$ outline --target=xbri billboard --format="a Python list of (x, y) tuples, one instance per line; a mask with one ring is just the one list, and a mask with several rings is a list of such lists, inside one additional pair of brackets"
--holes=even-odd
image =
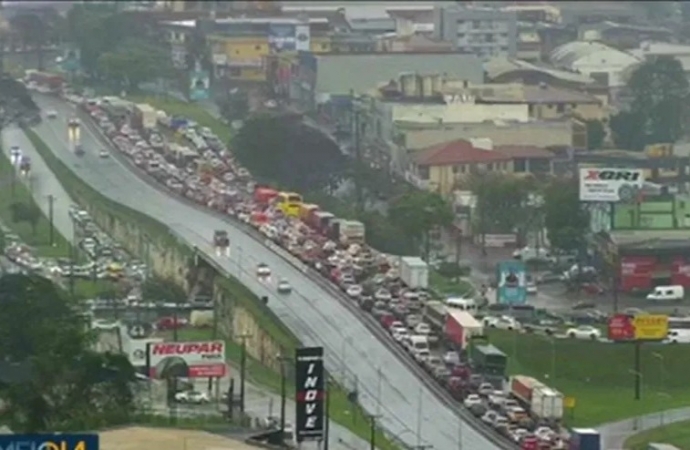
[(296, 349), (295, 377), (296, 381), (296, 437), (298, 442), (309, 440), (318, 440), (324, 438), (324, 384), (323, 346)]
[(640, 169), (596, 168), (581, 168), (579, 171), (579, 195), (580, 201), (597, 202), (628, 202), (636, 199), (644, 184), (644, 171)]
[(168, 378), (179, 377), (183, 378), (212, 377), (222, 377), (226, 375), (225, 345), (223, 341), (200, 341), (198, 342), (171, 342), (151, 343), (147, 344), (147, 359), (146, 364), (151, 378)]

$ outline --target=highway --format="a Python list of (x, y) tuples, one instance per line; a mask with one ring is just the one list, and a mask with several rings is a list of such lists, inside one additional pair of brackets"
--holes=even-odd
[[(170, 227), (183, 241), (196, 246), (229, 273), (238, 278), (255, 294), (269, 296), (268, 307), (307, 345), (325, 346), (327, 367), (347, 386), (358, 388), (360, 401), (369, 412), (380, 414), (379, 420), (386, 429), (409, 445), (431, 445), (437, 449), (458, 448), (459, 435), (464, 448), (479, 448), (488, 450), (500, 447), (467, 425), (461, 425), (461, 420), (449, 405), (436, 397), (431, 389), (422, 384), (407, 364), (402, 361), (390, 347), (379, 340), (354, 313), (329, 292), (261, 243), (253, 239), (230, 221), (223, 220), (173, 197), (143, 180), (118, 158), (98, 159), (97, 154), (105, 145), (92, 128), (84, 124), (81, 136), (87, 155), (80, 159), (69, 151), (66, 128), (67, 120), (76, 113), (74, 107), (58, 100), (41, 96), (35, 99), (41, 108), (58, 110), (58, 119), (45, 121), (34, 129), (39, 135), (65, 163), (87, 183), (111, 199), (147, 214)], [(254, 277), (255, 267), (261, 261), (272, 267), (275, 277), (285, 277), (291, 281), (296, 291), (289, 298), (277, 295), (274, 288), (261, 282)], [(232, 243), (231, 257), (215, 257), (211, 241), (215, 229), (227, 229)]]

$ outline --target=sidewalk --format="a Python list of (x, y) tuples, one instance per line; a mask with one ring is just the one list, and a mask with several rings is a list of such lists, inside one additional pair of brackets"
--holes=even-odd
[(690, 420), (690, 407), (681, 408), (653, 413), (616, 422), (601, 425), (596, 429), (601, 433), (602, 441), (602, 448), (608, 450), (620, 450), (624, 449), (624, 443), (630, 437), (644, 431), (670, 424)]

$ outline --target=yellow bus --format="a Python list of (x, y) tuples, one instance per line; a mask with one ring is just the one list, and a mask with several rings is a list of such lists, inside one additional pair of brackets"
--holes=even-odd
[(299, 217), (301, 207), (303, 200), (301, 195), (293, 192), (280, 192), (276, 199), (278, 207), (283, 213), (285, 215), (291, 217)]

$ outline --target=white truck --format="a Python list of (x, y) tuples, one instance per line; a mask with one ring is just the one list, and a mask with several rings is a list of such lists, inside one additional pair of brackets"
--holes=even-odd
[(407, 287), (414, 289), (427, 289), (429, 282), (429, 269), (427, 263), (418, 257), (401, 257), (400, 262), (400, 278)]
[(545, 385), (537, 379), (530, 377), (521, 375), (517, 375), (511, 378), (510, 389), (511, 394), (517, 399), (529, 407), (530, 412), (537, 417), (548, 420), (559, 420), (563, 418), (563, 412), (564, 408), (563, 401), (563, 394)]
[(147, 104), (137, 104), (135, 108), (135, 122), (133, 125), (137, 126), (143, 129), (153, 129), (156, 127), (158, 116), (156, 109), (151, 106)]

